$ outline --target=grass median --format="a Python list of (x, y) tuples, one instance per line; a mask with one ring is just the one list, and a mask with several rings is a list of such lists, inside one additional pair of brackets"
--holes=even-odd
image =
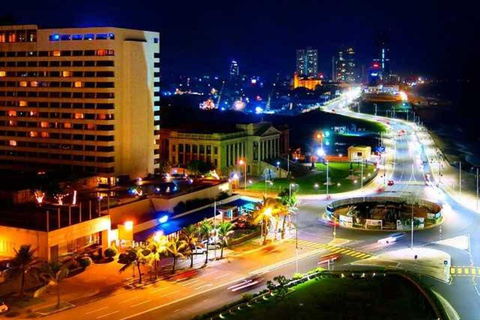
[[(263, 192), (279, 192), (289, 187), (290, 183), (296, 183), (295, 191), (299, 194), (326, 194), (327, 188), (326, 182), (327, 172), (326, 164), (317, 163), (314, 170), (308, 175), (291, 180), (284, 178), (275, 179), (271, 184), (260, 181), (255, 183), (248, 187), (248, 190)], [(328, 188), (329, 193), (338, 193), (350, 191), (361, 188), (361, 175), (362, 171), (360, 163), (340, 162), (330, 162), (328, 166), (328, 170), (330, 181)], [(364, 184), (368, 183), (376, 174), (375, 166), (371, 165), (363, 165)]]

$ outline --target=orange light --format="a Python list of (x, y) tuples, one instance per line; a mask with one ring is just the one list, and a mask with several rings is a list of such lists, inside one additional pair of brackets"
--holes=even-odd
[(62, 73), (62, 77), (71, 77), (71, 75), (72, 75), (70, 71), (63, 71)]
[(6, 77), (6, 72), (4, 71), (0, 71), (0, 77)]
[(8, 112), (8, 116), (16, 116), (17, 114), (18, 113), (14, 110), (9, 110)]
[(38, 132), (32, 131), (30, 131), (30, 137), (38, 137)]
[(52, 55), (56, 57), (57, 57), (61, 56), (61, 52), (58, 50), (54, 50), (56, 51), (52, 51)]
[(27, 105), (27, 101), (20, 101), (19, 104), (20, 107), (26, 107)]
[(84, 114), (82, 113), (75, 113), (75, 119), (83, 119), (84, 118)]
[(27, 87), (27, 81), (20, 81), (20, 83), (19, 83), (21, 87)]
[(42, 128), (48, 128), (49, 127), (49, 123), (47, 122), (41, 122), (40, 125)]
[(17, 146), (17, 141), (13, 140), (10, 140), (9, 143), (10, 146)]
[(69, 129), (72, 127), (71, 123), (64, 123), (64, 128)]
[(77, 81), (74, 83), (74, 87), (77, 88), (82, 88), (83, 87), (83, 83), (79, 81)]
[(49, 133), (47, 132), (41, 132), (41, 137), (44, 138), (48, 138), (49, 137)]
[(31, 87), (38, 87), (38, 82), (36, 81), (32, 81), (31, 83)]
[(244, 165), (245, 163), (245, 161), (243, 160), (239, 160), (239, 165)]
[(126, 221), (124, 224), (125, 229), (129, 231), (133, 229), (133, 221)]

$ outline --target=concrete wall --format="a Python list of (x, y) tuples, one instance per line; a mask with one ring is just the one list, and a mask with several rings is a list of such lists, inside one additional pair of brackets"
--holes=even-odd
[(37, 248), (36, 254), (38, 257), (47, 258), (48, 256), (48, 242), (47, 233), (42, 231), (29, 230), (25, 229), (17, 228), (12, 227), (0, 226), (0, 257), (11, 257), (15, 255), (14, 249), (19, 249), (21, 245), (28, 244), (32, 246), (32, 248)]
[(178, 203), (183, 202), (190, 200), (204, 198), (216, 198), (220, 193), (225, 192), (231, 194), (230, 182), (225, 182), (223, 183), (200, 190), (169, 199), (157, 198), (151, 198), (151, 199), (156, 211), (164, 211), (168, 212), (173, 213), (173, 209)]

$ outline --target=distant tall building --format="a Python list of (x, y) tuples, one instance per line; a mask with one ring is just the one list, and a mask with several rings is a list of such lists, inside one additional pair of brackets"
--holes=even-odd
[(390, 43), (388, 33), (382, 32), (376, 37), (375, 42), (375, 53), (374, 62), (378, 62), (380, 66), (381, 72), (381, 79), (388, 79), (391, 72), (390, 65)]
[(348, 47), (350, 48), (340, 50), (337, 58), (335, 61), (335, 81), (353, 83), (357, 81), (358, 79), (355, 60), (355, 53), (353, 47)]
[(314, 49), (308, 48), (306, 49), (298, 49), (296, 59), (296, 72), (299, 77), (317, 77), (318, 71), (318, 52)]
[(230, 66), (229, 72), (230, 78), (231, 80), (237, 78), (239, 75), (239, 66), (237, 62), (238, 61), (232, 60)]
[(142, 177), (154, 172), (159, 165), (158, 143), (159, 138), (160, 80), (159, 33), (109, 27), (53, 29), (40, 29), (35, 25), (0, 26), (0, 167), (12, 170), (62, 170), (92, 174), (102, 177), (102, 183), (110, 183), (118, 176)]

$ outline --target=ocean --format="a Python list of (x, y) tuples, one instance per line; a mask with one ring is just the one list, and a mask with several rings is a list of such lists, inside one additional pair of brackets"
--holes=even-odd
[(416, 87), (412, 92), (420, 96), (436, 100), (439, 104), (426, 106), (416, 106), (415, 111), (420, 117), (425, 126), (433, 132), (437, 137), (439, 144), (450, 161), (462, 161), (462, 165), (466, 168), (480, 166), (480, 109), (478, 95), (476, 92), (475, 84), (471, 82), (434, 82)]

